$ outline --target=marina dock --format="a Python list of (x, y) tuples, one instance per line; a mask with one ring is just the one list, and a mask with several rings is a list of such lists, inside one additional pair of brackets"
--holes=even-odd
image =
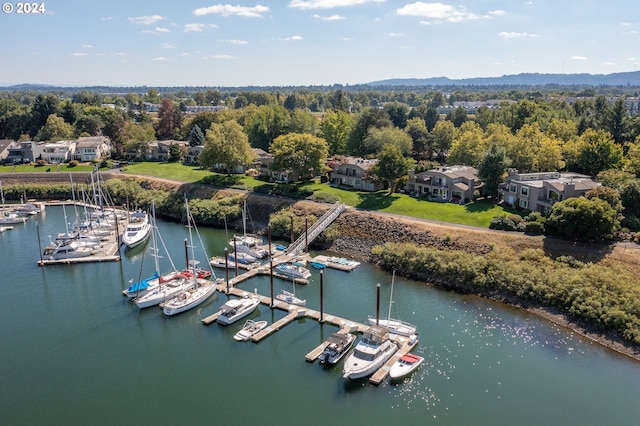
[(357, 268), (360, 264), (359, 262), (342, 258), (336, 257), (332, 257), (321, 255), (316, 256), (310, 261), (321, 263), (325, 265), (329, 268), (335, 269), (347, 272), (349, 272)]
[[(335, 325), (344, 333), (351, 332), (363, 332), (370, 326), (326, 313), (321, 316), (319, 311), (305, 307), (291, 304), (256, 293), (260, 298), (260, 303), (269, 307), (282, 310), (288, 312), (285, 316), (254, 335), (250, 340), (257, 343), (297, 319), (305, 317), (324, 323)], [(393, 335), (391, 339), (398, 345), (399, 349), (386, 363), (369, 378), (370, 383), (378, 385), (388, 376), (391, 366), (403, 355), (411, 351), (417, 343), (417, 339), (411, 341), (408, 337)], [(241, 297), (248, 291), (233, 286), (258, 274), (269, 274), (269, 267), (263, 267), (250, 270), (229, 280), (228, 294)], [(307, 361), (313, 362), (319, 357), (328, 342), (324, 341), (304, 356)], [(203, 324), (208, 325), (216, 321), (220, 311), (219, 311), (201, 320)], [(223, 281), (217, 285), (217, 291), (227, 294), (227, 284)], [(280, 261), (292, 261), (286, 255), (281, 257)]]

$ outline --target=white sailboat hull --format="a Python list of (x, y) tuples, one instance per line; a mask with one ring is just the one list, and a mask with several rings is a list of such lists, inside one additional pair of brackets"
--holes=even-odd
[(216, 289), (214, 283), (207, 280), (201, 280), (200, 282), (205, 281), (205, 283), (198, 287), (187, 291), (183, 291), (171, 299), (163, 303), (162, 304), (164, 314), (170, 316), (178, 314), (196, 307), (206, 301), (209, 297), (215, 293)]

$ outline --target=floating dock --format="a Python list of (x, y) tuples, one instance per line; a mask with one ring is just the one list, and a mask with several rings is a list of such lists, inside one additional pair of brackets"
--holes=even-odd
[(324, 264), (328, 268), (349, 272), (355, 269), (360, 266), (360, 262), (353, 260), (349, 260), (344, 258), (336, 257), (332, 257), (321, 255), (315, 256), (311, 261)]

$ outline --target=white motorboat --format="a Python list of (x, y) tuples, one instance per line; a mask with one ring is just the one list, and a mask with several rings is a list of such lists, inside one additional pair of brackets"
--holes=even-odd
[(12, 230), (13, 228), (13, 226), (0, 226), (0, 233), (2, 233), (8, 230)]
[(237, 332), (234, 336), (235, 341), (244, 341), (249, 340), (252, 336), (256, 334), (267, 326), (268, 322), (266, 320), (260, 321), (254, 321), (250, 319), (245, 322), (245, 323), (242, 329)]
[(217, 319), (218, 323), (226, 325), (230, 324), (250, 314), (260, 303), (260, 297), (256, 294), (250, 296), (248, 293), (244, 293), (243, 297), (239, 299), (232, 299), (223, 304), (219, 312)]
[(356, 335), (349, 333), (342, 333), (338, 332), (331, 335), (326, 341), (327, 343), (319, 357), (320, 364), (335, 364), (349, 352), (356, 338)]
[(45, 247), (43, 254), (43, 258), (49, 260), (57, 260), (86, 257), (96, 253), (93, 247), (84, 246), (77, 242), (70, 242), (63, 244), (52, 244)]
[(29, 215), (36, 215), (42, 211), (43, 206), (40, 206), (32, 202), (28, 202), (26, 203), (21, 205), (16, 208), (15, 211), (18, 215), (28, 216)]
[(387, 319), (382, 319), (370, 317), (368, 321), (370, 325), (379, 325), (388, 329), (393, 334), (409, 337), (417, 334), (416, 331), (416, 326), (407, 322), (391, 318), (391, 310), (394, 303), (393, 295), (395, 276), (395, 269), (393, 273), (391, 285), (389, 307)]
[(425, 358), (413, 354), (407, 353), (399, 358), (391, 367), (389, 371), (389, 375), (391, 379), (399, 379), (404, 377), (410, 374), (420, 366), (423, 362)]
[(236, 235), (229, 241), (229, 245), (234, 249), (233, 252), (242, 253), (249, 255), (256, 259), (260, 259), (265, 257), (268, 255), (268, 251), (262, 247), (263, 242), (261, 237), (254, 234), (246, 234), (247, 209), (246, 202), (245, 200), (242, 211), (243, 219), (243, 235)]
[(23, 223), (27, 220), (27, 217), (11, 212), (3, 211), (2, 215), (0, 217), (0, 225), (11, 225)]
[(151, 231), (151, 227), (147, 213), (141, 210), (137, 210), (130, 215), (128, 224), (124, 233), (123, 232), (122, 241), (129, 250), (145, 242), (149, 238)]
[(196, 285), (190, 289), (181, 292), (172, 298), (160, 304), (163, 309), (164, 314), (170, 316), (175, 315), (193, 308), (201, 304), (216, 292), (216, 286), (214, 282), (206, 279), (196, 279)]
[(306, 268), (300, 265), (293, 263), (286, 262), (276, 265), (276, 272), (280, 273), (288, 278), (295, 279), (308, 280), (311, 276), (311, 272)]
[(374, 373), (398, 350), (398, 346), (389, 339), (389, 333), (387, 329), (379, 326), (371, 326), (364, 332), (362, 337), (356, 346), (354, 351), (348, 356), (344, 363), (343, 374), (343, 378), (356, 379), (366, 377)]

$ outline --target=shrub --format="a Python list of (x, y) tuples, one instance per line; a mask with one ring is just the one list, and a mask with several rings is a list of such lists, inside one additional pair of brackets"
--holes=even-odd
[(540, 222), (536, 221), (532, 221), (530, 222), (526, 222), (524, 231), (527, 233), (531, 234), (540, 235), (544, 233), (544, 224)]
[(515, 223), (509, 218), (504, 216), (497, 216), (492, 218), (490, 222), (489, 228), (499, 230), (516, 231), (516, 227)]
[(535, 211), (528, 214), (524, 219), (525, 221), (530, 222), (536, 222), (541, 220), (544, 219), (544, 218), (540, 212)]
[(71, 168), (78, 166), (79, 162), (78, 160), (72, 160), (68, 163), (68, 167)]
[(507, 217), (516, 225), (520, 224), (523, 220), (521, 216), (519, 215), (513, 214), (511, 214)]

